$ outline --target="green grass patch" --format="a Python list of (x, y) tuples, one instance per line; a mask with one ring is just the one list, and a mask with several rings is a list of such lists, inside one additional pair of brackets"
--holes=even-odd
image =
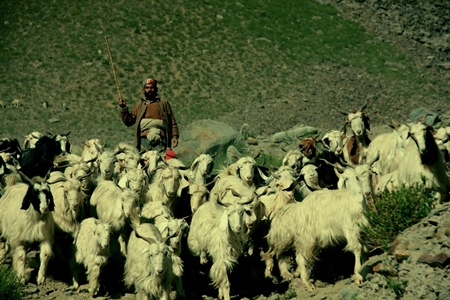
[(368, 221), (368, 225), (361, 225), (363, 239), (368, 247), (370, 252), (379, 249), (386, 251), (397, 236), (407, 228), (417, 223), (429, 214), (436, 199), (434, 198), (435, 190), (430, 188), (426, 188), (423, 183), (419, 184), (418, 183), (408, 187), (402, 186), (398, 191), (388, 192), (387, 191), (378, 197), (375, 197), (373, 204), (365, 214)]
[(0, 265), (0, 299), (11, 299), (18, 300), (23, 299), (22, 292), (22, 285), (15, 274), (11, 268), (4, 265)]

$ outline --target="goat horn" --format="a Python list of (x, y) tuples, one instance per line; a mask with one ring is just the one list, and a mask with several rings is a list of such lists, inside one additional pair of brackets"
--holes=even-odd
[(275, 179), (279, 180), (281, 177), (275, 173), (271, 172), (271, 174)]
[(336, 164), (333, 164), (326, 160), (326, 159), (321, 158), (318, 160), (321, 160), (325, 162), (327, 164), (334, 167), (335, 169), (339, 169), (343, 171), (343, 169), (346, 169), (342, 167), (344, 166), (339, 166), (341, 165), (334, 163)]
[(366, 163), (370, 166), (371, 168), (373, 164), (380, 159), (380, 155), (378, 151), (377, 154), (377, 156), (371, 161)]
[(341, 113), (342, 114), (346, 116), (348, 116), (348, 113), (344, 111), (337, 107), (332, 107)]
[(10, 147), (7, 148), (2, 150), (0, 150), (0, 153), (4, 153), (10, 150), (12, 148)]
[(22, 178), (30, 184), (33, 184), (32, 180), (21, 171), (18, 171)]
[(252, 203), (254, 201), (254, 197), (255, 195), (257, 196), (254, 192), (252, 197), (253, 198), (251, 198), (248, 200), (244, 202), (239, 202), (239, 204), (244, 205), (246, 205)]
[(361, 112), (365, 109), (367, 108), (368, 104), (368, 99), (366, 99), (366, 103), (364, 104), (360, 110)]
[(229, 187), (225, 189), (225, 193), (227, 191), (231, 191), (233, 195), (233, 196), (238, 197), (242, 198), (241, 197), (243, 196), (236, 191), (230, 187)]
[(300, 181), (304, 179), (304, 175), (303, 174), (299, 174), (301, 175), (293, 182), (292, 182), (290, 186), (283, 190), (287, 191), (291, 191), (297, 186)]
[(30, 136), (36, 139), (39, 139), (40, 137), (36, 135), (34, 135), (34, 133), (29, 134), (32, 135)]
[(95, 142), (94, 145), (96, 149), (99, 153), (103, 153), (103, 149), (99, 147)]
[(183, 175), (184, 179), (190, 183), (188, 184), (194, 184), (195, 183), (192, 179), (185, 175)]
[(353, 168), (354, 170), (354, 166), (350, 164), (343, 160), (341, 159), (343, 158), (339, 157), (339, 161), (340, 165)]
[(154, 239), (141, 236), (137, 231), (135, 228), (134, 232), (135, 230), (135, 235), (136, 237), (144, 240), (150, 244), (152, 244), (156, 242)]
[(260, 150), (256, 155), (254, 158), (256, 160), (263, 152), (263, 150)]
[(210, 155), (212, 159), (213, 158), (219, 153), (217, 152), (215, 152), (215, 153)]
[(89, 172), (83, 175), (78, 176), (76, 179), (76, 180), (80, 181), (85, 178), (90, 176), (92, 173), (92, 171)]
[(49, 177), (51, 172), (52, 172), (52, 168), (50, 168), (46, 174), (44, 178), (44, 182), (46, 182)]
[(86, 164), (94, 162), (96, 160), (97, 160), (98, 157), (94, 157), (90, 159), (86, 161), (85, 161), (83, 158), (81, 162), (86, 163)]
[(61, 182), (66, 182), (67, 180), (66, 178), (62, 177), (60, 178), (59, 178), (52, 182), (49, 182), (47, 181), (48, 184), (53, 184)]
[(228, 207), (233, 204), (229, 203), (225, 203), (221, 202), (218, 198), (217, 202), (218, 204), (225, 207)]

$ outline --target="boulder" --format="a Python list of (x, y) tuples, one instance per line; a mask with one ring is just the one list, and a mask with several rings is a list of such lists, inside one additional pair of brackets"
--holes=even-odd
[(200, 120), (192, 123), (185, 128), (181, 133), (178, 147), (174, 148), (178, 158), (187, 164), (193, 161), (198, 154), (205, 153), (213, 154), (216, 153), (226, 153), (228, 146), (236, 143), (240, 137), (239, 132), (231, 126), (225, 123), (207, 119), (205, 120)]
[(300, 140), (307, 137), (312, 137), (316, 136), (319, 132), (319, 129), (309, 126), (300, 126), (289, 130), (273, 134), (270, 138), (273, 142), (278, 143), (283, 142), (287, 142), (289, 143), (294, 140)]
[(422, 120), (425, 124), (429, 125), (434, 126), (441, 122), (441, 121), (438, 114), (431, 112), (428, 110), (424, 108), (420, 108), (413, 110), (410, 114), (410, 118), (411, 122), (415, 122), (419, 120)]

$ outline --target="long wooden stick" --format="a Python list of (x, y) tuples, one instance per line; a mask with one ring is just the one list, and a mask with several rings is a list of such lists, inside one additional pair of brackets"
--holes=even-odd
[(110, 48), (108, 41), (108, 38), (105, 36), (106, 43), (109, 55), (111, 65), (115, 81), (118, 94), (119, 98), (122, 99), (122, 98), (118, 81), (116, 73), (114, 66), (114, 64)]

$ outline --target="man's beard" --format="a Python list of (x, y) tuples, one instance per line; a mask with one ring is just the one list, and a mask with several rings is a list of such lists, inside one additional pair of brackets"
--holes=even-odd
[(153, 92), (144, 92), (145, 98), (148, 100), (154, 100), (156, 97), (157, 93), (155, 92), (151, 93)]

